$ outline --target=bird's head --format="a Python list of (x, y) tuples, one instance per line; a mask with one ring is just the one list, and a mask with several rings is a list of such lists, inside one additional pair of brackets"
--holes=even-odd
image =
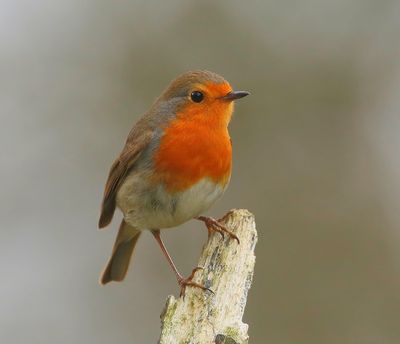
[(222, 77), (215, 73), (208, 71), (191, 71), (181, 75), (173, 80), (157, 101), (158, 104), (163, 104), (165, 109), (172, 110), (178, 116), (186, 119), (211, 120), (216, 123), (220, 123), (226, 125), (228, 124), (232, 114), (234, 101), (250, 94), (246, 91), (234, 91), (229, 83)]

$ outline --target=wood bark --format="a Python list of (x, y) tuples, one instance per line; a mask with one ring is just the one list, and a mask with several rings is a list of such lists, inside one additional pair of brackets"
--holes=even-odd
[(248, 325), (243, 323), (242, 319), (247, 299), (248, 292), (252, 283), (255, 261), (254, 251), (257, 240), (257, 234), (254, 217), (249, 211), (241, 209), (228, 212), (220, 221), (240, 238), (240, 244), (226, 234), (224, 240), (218, 232), (213, 232), (204, 246), (199, 261), (198, 266), (205, 268), (196, 272), (193, 281), (201, 284), (211, 289), (214, 293), (187, 286), (185, 296), (177, 299), (173, 296), (168, 297), (165, 308), (161, 315), (162, 328), (159, 344), (201, 344), (214, 343), (239, 344), (248, 343)]

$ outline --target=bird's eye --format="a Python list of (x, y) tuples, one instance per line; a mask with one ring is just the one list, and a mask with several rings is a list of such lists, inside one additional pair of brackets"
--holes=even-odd
[(191, 100), (194, 102), (198, 103), (202, 101), (204, 97), (203, 93), (199, 91), (193, 91), (191, 94)]

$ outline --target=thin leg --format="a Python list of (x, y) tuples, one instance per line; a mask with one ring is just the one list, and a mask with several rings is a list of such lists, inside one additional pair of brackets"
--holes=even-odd
[(194, 218), (205, 223), (208, 230), (209, 236), (212, 231), (215, 231), (219, 233), (224, 239), (224, 233), (227, 233), (230, 237), (231, 238), (236, 240), (239, 245), (240, 243), (239, 238), (231, 231), (229, 230), (217, 220), (213, 218), (204, 216), (199, 216)]
[(178, 281), (182, 279), (183, 279), (182, 275), (180, 274), (175, 265), (166, 248), (161, 238), (160, 234), (160, 230), (151, 230), (152, 233), (159, 245), (161, 249), (169, 264), (173, 270), (178, 280)]
[(213, 291), (212, 290), (192, 281), (193, 278), (196, 271), (203, 269), (202, 267), (196, 267), (196, 268), (192, 270), (192, 272), (189, 277), (185, 278), (180, 274), (176, 267), (165, 246), (161, 238), (160, 234), (160, 230), (151, 230), (152, 233), (159, 245), (161, 249), (169, 264), (173, 270), (177, 278), (179, 284), (181, 288), (180, 295), (184, 297), (185, 293), (186, 286), (190, 286), (197, 287), (204, 290), (207, 290), (213, 293)]

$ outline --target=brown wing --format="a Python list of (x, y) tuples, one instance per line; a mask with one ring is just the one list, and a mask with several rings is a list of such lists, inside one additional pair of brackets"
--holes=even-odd
[(105, 189), (101, 209), (100, 219), (98, 225), (100, 229), (106, 226), (111, 222), (116, 206), (116, 193), (130, 170), (141, 154), (144, 148), (147, 146), (151, 139), (152, 135), (151, 131), (143, 131), (136, 127), (132, 131), (129, 136), (125, 146), (119, 157), (114, 162), (111, 167)]

